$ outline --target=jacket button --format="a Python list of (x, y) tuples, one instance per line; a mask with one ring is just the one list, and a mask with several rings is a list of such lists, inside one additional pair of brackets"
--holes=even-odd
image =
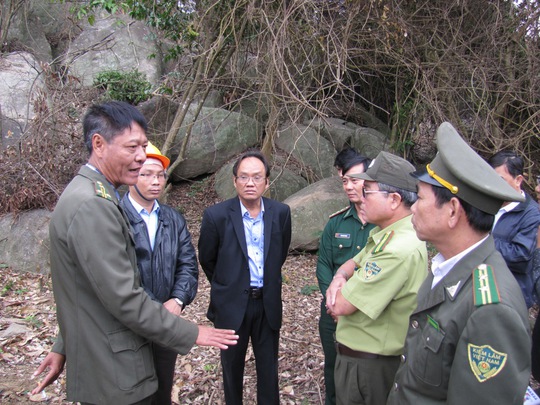
[(406, 355), (402, 354), (401, 357), (401, 363), (405, 363), (406, 359)]
[(343, 247), (343, 246), (341, 243), (338, 247), (340, 248), (338, 249), (342, 249)]
[(419, 325), (417, 320), (413, 320), (411, 323), (412, 328), (416, 329), (420, 326)]
[(393, 387), (394, 391), (397, 391), (399, 387), (399, 384), (396, 382), (395, 382)]

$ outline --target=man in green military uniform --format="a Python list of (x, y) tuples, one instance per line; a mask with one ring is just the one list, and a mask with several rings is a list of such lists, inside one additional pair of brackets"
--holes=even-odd
[(496, 247), (490, 232), (495, 215), (505, 201), (523, 201), (522, 195), (512, 188), (479, 156), (465, 143), (451, 124), (443, 123), (437, 131), (438, 156), (425, 168), (412, 174), (421, 181), (418, 186), (418, 202), (412, 206), (414, 228), (419, 238), (432, 243), (439, 252), (432, 260), (431, 269), (418, 294), (418, 306), (411, 316), (402, 360), (387, 404), (451, 404), (455, 405), (480, 404), (522, 404), (530, 375), (530, 344), (528, 314), (521, 290)]
[(410, 207), (416, 200), (416, 181), (408, 174), (414, 171), (414, 167), (403, 159), (382, 151), (372, 163), (366, 172), (351, 176), (365, 179), (360, 215), (376, 226), (370, 233), (367, 244), (358, 255), (344, 263), (337, 271), (327, 291), (327, 303), (329, 312), (338, 319), (336, 334), (337, 356), (335, 370), (336, 398), (338, 404), (358, 404), (377, 405), (385, 403), (397, 369), (407, 329), (407, 318), (416, 306), (416, 294), (427, 273), (427, 252), (425, 243), (418, 240), (412, 227)]
[(344, 190), (350, 202), (349, 206), (331, 215), (329, 220), (324, 229), (320, 241), (319, 254), (316, 273), (319, 285), (323, 298), (321, 304), (321, 313), (319, 323), (319, 330), (325, 358), (324, 370), (325, 390), (325, 405), (331, 405), (335, 404), (334, 370), (336, 355), (335, 341), (334, 336), (336, 329), (336, 324), (334, 320), (327, 312), (325, 295), (328, 287), (336, 271), (343, 263), (359, 253), (366, 243), (369, 232), (374, 226), (365, 222), (360, 216), (360, 210), (363, 184), (363, 180), (351, 176), (351, 175), (365, 172), (371, 160), (359, 154), (353, 149), (345, 149), (336, 156), (335, 165), (339, 170)]

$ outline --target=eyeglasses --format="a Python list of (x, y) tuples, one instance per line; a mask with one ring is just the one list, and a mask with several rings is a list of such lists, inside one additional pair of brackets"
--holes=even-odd
[(160, 181), (164, 181), (167, 177), (166, 173), (162, 172), (157, 174), (145, 173), (139, 173), (139, 177), (143, 180), (148, 181), (153, 180), (157, 178)]
[(253, 176), (253, 177), (241, 175), (242, 176), (236, 176), (236, 180), (241, 184), (246, 184), (250, 181), (248, 180), (252, 180), (254, 184), (259, 184), (263, 183), (266, 179), (266, 177), (257, 175), (258, 176)]
[(389, 191), (379, 190), (367, 190), (364, 188), (362, 188), (362, 195), (365, 199), (367, 194), (384, 193), (389, 194), (387, 193), (391, 193)]

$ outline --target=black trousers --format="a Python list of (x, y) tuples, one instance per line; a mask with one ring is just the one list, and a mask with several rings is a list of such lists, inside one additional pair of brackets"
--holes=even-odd
[(321, 305), (321, 313), (319, 323), (319, 332), (324, 354), (324, 380), (326, 393), (325, 398), (325, 405), (336, 405), (336, 398), (334, 376), (334, 371), (337, 353), (336, 352), (335, 341), (336, 323), (332, 317), (328, 314), (325, 305), (327, 300), (322, 300)]
[(262, 299), (249, 298), (247, 309), (241, 326), (237, 332), (239, 339), (237, 345), (231, 346), (226, 350), (221, 350), (221, 361), (223, 372), (225, 399), (227, 405), (241, 405), (243, 394), (243, 381), (245, 358), (250, 338), (254, 352), (257, 377), (257, 405), (274, 405), (279, 403), (278, 364), (279, 330), (274, 330), (270, 328), (264, 311)]
[(175, 365), (177, 357), (177, 352), (153, 343), (153, 352), (154, 364), (158, 380), (158, 389), (152, 397), (152, 405), (171, 405), (171, 395), (174, 379)]

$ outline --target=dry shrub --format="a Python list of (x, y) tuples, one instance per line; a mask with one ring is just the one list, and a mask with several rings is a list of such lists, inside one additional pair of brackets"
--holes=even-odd
[(34, 102), (35, 118), (16, 145), (8, 147), (0, 152), (0, 171), (4, 180), (0, 183), (0, 214), (9, 212), (16, 213), (22, 211), (41, 208), (52, 209), (64, 188), (87, 158), (87, 153), (84, 147), (82, 137), (81, 119), (86, 109), (99, 96), (95, 89), (83, 89), (76, 83), (64, 83), (51, 73), (47, 78), (47, 91), (40, 94)]

